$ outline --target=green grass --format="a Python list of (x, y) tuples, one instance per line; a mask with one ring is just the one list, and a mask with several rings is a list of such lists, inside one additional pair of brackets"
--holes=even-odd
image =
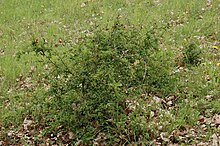
[[(52, 48), (57, 48), (58, 52), (65, 51), (66, 48), (73, 48), (83, 34), (98, 26), (100, 28), (104, 28), (112, 26), (117, 18), (127, 25), (142, 26), (148, 30), (153, 30), (159, 41), (159, 50), (166, 52), (161, 54), (162, 60), (168, 57), (169, 63), (173, 62), (175, 67), (173, 72), (177, 71), (176, 75), (177, 83), (174, 88), (172, 94), (168, 88), (163, 87), (163, 93), (153, 91), (149, 94), (154, 94), (160, 98), (166, 100), (167, 96), (175, 95), (175, 105), (169, 110), (169, 106), (161, 104), (150, 104), (150, 110), (146, 112), (152, 111), (160, 117), (156, 119), (149, 117), (147, 131), (140, 141), (147, 145), (163, 132), (168, 132), (170, 136), (173, 131), (190, 127), (198, 130), (198, 136), (205, 135), (207, 136), (204, 141), (208, 141), (210, 136), (219, 131), (219, 128), (215, 128), (207, 124), (208, 131), (203, 131), (201, 127), (197, 124), (199, 116), (203, 115), (210, 119), (215, 115), (220, 113), (220, 94), (219, 90), (220, 86), (220, 66), (216, 65), (220, 62), (220, 50), (214, 50), (210, 48), (214, 45), (220, 47), (220, 1), (213, 1), (211, 7), (206, 1), (200, 0), (186, 0), (182, 1), (164, 0), (128, 0), (124, 1), (116, 0), (105, 0), (99, 1), (91, 0), (85, 1), (81, 0), (49, 1), (40, 0), (36, 1), (28, 0), (1, 0), (0, 5), (0, 81), (0, 126), (1, 130), (0, 137), (0, 141), (7, 142), (10, 144), (16, 143), (7, 136), (9, 130), (21, 129), (25, 117), (31, 116), (34, 121), (40, 123), (35, 125), (35, 137), (38, 137), (40, 129), (46, 133), (39, 143), (44, 143), (50, 130), (53, 131), (62, 123), (66, 126), (64, 131), (71, 131), (69, 121), (73, 120), (66, 115), (56, 110), (59, 105), (54, 105), (49, 94), (44, 89), (47, 85), (48, 80), (46, 76), (49, 71), (42, 62), (38, 62), (40, 56), (36, 56), (33, 52), (26, 53), (32, 49), (31, 43), (38, 38), (41, 42), (43, 37)], [(127, 130), (121, 120), (116, 122), (117, 127), (107, 127), (110, 131), (105, 133), (107, 138), (107, 143), (111, 144), (115, 143), (122, 144), (138, 143), (135, 135)], [(195, 44), (201, 51), (200, 58), (202, 63), (195, 66), (183, 63), (183, 54), (189, 44)], [(78, 137), (74, 139), (72, 143), (82, 140), (86, 142), (96, 139), (99, 131), (91, 131), (84, 129), (85, 134), (75, 132)], [(154, 102), (151, 97), (155, 95), (144, 97), (147, 99), (140, 99), (135, 92), (131, 100), (137, 100), (141, 106), (149, 106), (149, 103)], [(143, 113), (142, 109), (137, 109), (136, 113), (130, 117), (133, 123), (142, 123), (146, 122), (142, 115), (136, 116), (137, 113)], [(73, 101), (67, 97), (71, 95), (65, 95), (66, 97), (62, 104), (62, 108), (69, 108), (68, 104)], [(130, 124), (130, 128), (138, 131), (140, 125)], [(25, 88), (21, 87), (26, 79), (25, 85), (31, 84), (33, 89)], [(28, 73), (33, 65), (36, 69), (33, 74)], [(20, 140), (18, 144), (29, 144), (24, 140)], [(60, 39), (64, 41), (64, 46), (58, 44)], [(154, 68), (160, 67), (160, 59)], [(112, 131), (115, 131), (116, 137), (112, 136)], [(177, 140), (180, 145), (185, 141)], [(51, 122), (51, 118), (60, 120)], [(194, 142), (197, 143), (203, 141), (200, 136), (200, 140)], [(19, 75), (24, 76), (19, 81)], [(207, 96), (211, 96), (211, 99), (206, 99)], [(30, 81), (27, 81), (27, 77), (30, 77)], [(59, 119), (60, 116), (67, 119)], [(148, 117), (149, 113), (143, 116)], [(165, 56), (169, 53), (169, 57)], [(186, 145), (190, 143), (185, 142)]]

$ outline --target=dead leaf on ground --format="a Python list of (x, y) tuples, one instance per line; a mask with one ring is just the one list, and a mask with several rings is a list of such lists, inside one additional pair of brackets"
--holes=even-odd
[(200, 124), (202, 124), (206, 122), (206, 118), (204, 116), (200, 115), (198, 120)]
[(23, 122), (23, 124), (24, 130), (28, 130), (30, 127), (34, 122), (34, 121), (27, 118), (25, 118)]
[(214, 134), (211, 136), (212, 140), (212, 146), (219, 146), (220, 142), (219, 144), (219, 139), (217, 135), (215, 134)]
[(219, 125), (220, 125), (220, 115), (215, 115), (212, 119), (212, 123), (216, 125), (216, 126)]

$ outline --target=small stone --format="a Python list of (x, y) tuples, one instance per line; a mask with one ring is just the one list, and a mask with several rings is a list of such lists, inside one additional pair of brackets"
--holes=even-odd
[(14, 131), (10, 131), (6, 134), (10, 137), (12, 137), (14, 133)]
[[(212, 98), (212, 95), (207, 95), (206, 97), (205, 95), (205, 99), (207, 99), (207, 100)], [(208, 80), (210, 80), (210, 78), (205, 79)]]
[(203, 19), (203, 16), (201, 15), (200, 14), (198, 18), (200, 19)]
[(173, 102), (172, 101), (168, 101), (167, 104), (168, 106), (172, 106), (173, 104)]
[(80, 7), (81, 5), (81, 9), (82, 8), (86, 6), (86, 4), (85, 3), (81, 3)]

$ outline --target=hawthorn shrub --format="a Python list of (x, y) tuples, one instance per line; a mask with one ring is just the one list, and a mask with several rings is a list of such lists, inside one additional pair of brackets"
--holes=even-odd
[[(50, 48), (44, 43), (33, 42), (33, 48), (36, 53), (44, 57), (44, 62), (49, 65), (51, 69), (47, 76), (51, 87), (48, 94), (53, 97), (48, 106), (54, 113), (53, 119), (51, 123), (52, 127), (63, 125), (76, 132), (76, 138), (88, 141), (94, 137), (97, 131), (112, 133), (112, 135), (116, 134), (118, 129), (125, 131), (129, 126), (134, 133), (131, 135), (144, 135), (148, 134), (148, 130), (135, 122), (139, 120), (133, 115), (134, 120), (128, 127), (122, 126), (127, 120), (128, 113), (126, 111), (127, 107), (126, 100), (131, 100), (135, 98), (140, 98), (140, 94), (152, 92), (159, 92), (162, 96), (174, 91), (175, 83), (175, 78), (172, 72), (175, 65), (172, 52), (159, 48), (159, 43), (156, 35), (153, 30), (147, 30), (138, 26), (125, 25), (116, 20), (113, 26), (104, 29), (98, 27), (94, 29), (87, 35), (81, 37), (79, 42), (72, 48), (61, 48), (64, 50), (59, 50), (59, 48)], [(47, 118), (52, 117), (49, 114)]]

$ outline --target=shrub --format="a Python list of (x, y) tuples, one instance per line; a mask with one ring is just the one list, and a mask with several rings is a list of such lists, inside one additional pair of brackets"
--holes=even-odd
[[(35, 52), (45, 57), (47, 61), (51, 66), (53, 68), (48, 77), (51, 84), (50, 94), (55, 97), (53, 102), (57, 116), (53, 116), (57, 122), (75, 129), (75, 131), (80, 131), (77, 136), (81, 139), (88, 137), (93, 137), (94, 130), (106, 131), (111, 127), (117, 127), (117, 122), (125, 122), (126, 99), (138, 97), (142, 92), (161, 92), (162, 94), (169, 93), (175, 84), (171, 74), (174, 64), (170, 56), (172, 53), (159, 49), (158, 45), (158, 41), (153, 31), (147, 31), (137, 26), (129, 26), (121, 24), (118, 20), (112, 27), (105, 29), (95, 28), (90, 35), (85, 36), (80, 39), (81, 41), (72, 48), (59, 51), (55, 48), (49, 49), (44, 44), (32, 44)], [(141, 127), (136, 128), (138, 129), (132, 130), (137, 132), (138, 135), (142, 133)], [(134, 125), (133, 127), (138, 127)]]

